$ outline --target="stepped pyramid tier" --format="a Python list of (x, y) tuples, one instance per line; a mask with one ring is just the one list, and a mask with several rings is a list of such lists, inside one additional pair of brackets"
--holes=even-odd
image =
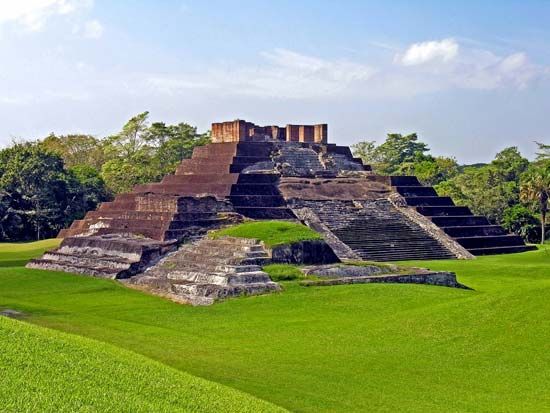
[(28, 268), (44, 269), (91, 275), (103, 278), (127, 278), (141, 272), (149, 266), (159, 261), (162, 256), (177, 249), (176, 241), (161, 242), (128, 234), (115, 234), (65, 238), (56, 250), (46, 252), (41, 258), (32, 260), (27, 264)]
[(219, 299), (245, 294), (250, 295), (262, 294), (268, 292), (280, 291), (280, 286), (271, 280), (267, 274), (261, 270), (261, 266), (269, 261), (269, 256), (261, 241), (249, 239), (225, 237), (218, 239), (205, 239), (192, 243), (183, 245), (178, 251), (163, 258), (159, 264), (132, 278), (127, 281), (128, 285), (137, 288), (142, 289), (182, 302), (198, 305), (208, 305)]
[[(36, 268), (57, 269), (103, 276), (106, 268), (113, 268), (109, 274), (116, 278), (124, 277), (136, 269), (148, 268), (146, 255), (136, 264), (105, 262), (104, 251), (98, 255), (96, 271), (90, 254), (70, 249), (76, 239), (104, 240), (115, 236), (121, 244), (128, 238), (128, 249), (137, 238), (166, 252), (162, 243), (178, 244), (199, 239), (209, 230), (245, 219), (279, 219), (303, 222), (321, 233), (340, 259), (393, 260), (408, 259), (471, 258), (475, 255), (524, 251), (528, 249), (520, 237), (508, 234), (502, 227), (490, 224), (485, 217), (474, 215), (467, 207), (455, 205), (450, 197), (439, 197), (433, 188), (424, 186), (413, 176), (382, 176), (374, 174), (369, 167), (353, 156), (348, 147), (327, 143), (327, 128), (325, 124), (316, 125), (258, 126), (246, 121), (237, 120), (212, 125), (212, 144), (195, 148), (192, 157), (181, 162), (174, 174), (167, 175), (161, 182), (135, 186), (132, 192), (118, 195), (114, 201), (102, 204), (59, 234), (64, 240), (62, 248), (28, 264)], [(122, 260), (126, 259), (120, 248), (111, 251)]]

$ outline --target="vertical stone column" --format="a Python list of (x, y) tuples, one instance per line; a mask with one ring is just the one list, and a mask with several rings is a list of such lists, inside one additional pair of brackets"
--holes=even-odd
[(327, 144), (328, 140), (328, 125), (326, 124), (316, 124), (318, 125), (314, 125), (314, 142), (317, 143)]

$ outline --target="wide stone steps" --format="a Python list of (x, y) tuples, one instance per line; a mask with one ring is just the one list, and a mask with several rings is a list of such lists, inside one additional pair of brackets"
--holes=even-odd
[(90, 265), (81, 265), (71, 262), (64, 262), (59, 260), (39, 259), (34, 259), (26, 265), (26, 268), (73, 273), (93, 276), (101, 278), (108, 278), (115, 279), (119, 273), (124, 272), (119, 268), (112, 268), (108, 266), (104, 266), (102, 261), (98, 260)]
[(242, 184), (273, 184), (271, 185), (277, 184), (280, 178), (280, 175), (272, 173), (244, 173), (239, 175), (237, 183)]
[(506, 235), (507, 233), (501, 226), (497, 225), (480, 225), (476, 226), (473, 225), (469, 226), (453, 226), (441, 227), (449, 236), (454, 237), (482, 236), (502, 235)]
[(234, 207), (271, 207), (269, 208), (278, 207), (286, 207), (286, 202), (282, 196), (278, 195), (263, 195), (259, 196), (253, 195), (231, 195), (230, 200)]
[(450, 197), (428, 196), (416, 196), (412, 197), (405, 197), (406, 202), (410, 206), (454, 206), (454, 203)]
[(486, 248), (506, 246), (517, 246), (522, 244), (522, 238), (516, 235), (498, 235), (494, 236), (484, 236), (462, 237), (458, 237), (454, 239), (467, 249), (482, 248)]
[(455, 205), (449, 197), (439, 197), (433, 187), (422, 186), (415, 177), (401, 176), (389, 177), (395, 191), (403, 196), (407, 205), (413, 207), (421, 214), (427, 217), (447, 234), (474, 255), (483, 255), (497, 253), (519, 252), (531, 249), (531, 247), (526, 246), (521, 237), (514, 235), (509, 235), (500, 225), (491, 225), (485, 217), (474, 215), (468, 207)]
[(433, 187), (417, 186), (396, 186), (395, 189), (398, 193), (405, 197), (422, 196), (427, 196), (438, 197), (437, 193)]
[(255, 196), (264, 195), (279, 195), (280, 197), (280, 192), (276, 185), (272, 184), (254, 184), (242, 183), (240, 182), (232, 186), (231, 191), (231, 196), (244, 195), (251, 195)]
[(174, 184), (178, 185), (185, 184), (229, 184), (231, 185), (237, 182), (238, 178), (238, 174), (213, 174), (205, 173), (207, 174), (194, 175), (190, 174), (182, 175), (169, 175), (165, 176), (161, 182), (161, 184)]
[(456, 216), (473, 215), (469, 208), (465, 206), (419, 206), (415, 209), (420, 213), (428, 217), (439, 216)]
[(128, 269), (129, 267), (134, 261), (124, 258), (106, 255), (101, 256), (94, 254), (87, 255), (80, 253), (76, 255), (54, 251), (49, 251), (44, 254), (41, 259), (44, 260), (55, 261), (61, 263), (78, 265), (93, 266), (99, 263), (103, 264), (102, 266), (106, 268), (117, 269)]
[(183, 245), (179, 250), (163, 259), (159, 264), (145, 272), (132, 278), (129, 283), (149, 288), (154, 292), (172, 296), (195, 305), (211, 305), (215, 300), (245, 294), (259, 294), (280, 290), (279, 285), (271, 281), (268, 275), (261, 270), (261, 266), (269, 261), (269, 256), (263, 245), (257, 240), (225, 237), (218, 239), (211, 239), (205, 238), (192, 244)]
[(249, 218), (261, 220), (292, 220), (296, 218), (290, 209), (286, 207), (245, 207), (239, 206), (235, 207), (235, 211)]
[(167, 253), (175, 249), (175, 242), (159, 242), (154, 240), (132, 236), (125, 236), (118, 234), (116, 235), (81, 237), (70, 237), (63, 240), (59, 248), (47, 252), (39, 259), (33, 259), (27, 264), (27, 268), (34, 268), (75, 273), (107, 278), (124, 278), (132, 276), (158, 260)]
[(509, 253), (516, 253), (528, 251), (535, 249), (535, 247), (524, 245), (520, 245), (516, 246), (502, 246), (496, 247), (474, 248), (468, 250), (476, 256), (481, 255), (506, 254)]
[(217, 183), (197, 183), (165, 184), (157, 183), (153, 184), (139, 185), (134, 188), (134, 192), (139, 193), (170, 194), (181, 196), (186, 196), (213, 195), (224, 198), (230, 194), (231, 184)]
[(442, 228), (447, 227), (483, 226), (490, 225), (486, 217), (473, 215), (466, 216), (434, 216), (429, 218), (433, 223)]
[(325, 224), (338, 239), (347, 245), (360, 257), (367, 260), (386, 261), (412, 259), (431, 259), (454, 258), (453, 254), (416, 224), (409, 220), (387, 201), (382, 200), (371, 202), (354, 203), (350, 201), (303, 201), (304, 205), (317, 214), (318, 218)]

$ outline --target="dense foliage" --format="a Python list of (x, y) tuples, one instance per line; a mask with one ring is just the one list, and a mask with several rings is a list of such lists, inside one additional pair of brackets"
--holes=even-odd
[(452, 197), (455, 203), (468, 206), (476, 214), (487, 216), (491, 222), (501, 224), (509, 230), (522, 236), (526, 241), (533, 242), (540, 239), (544, 242), (545, 223), (550, 191), (550, 145), (538, 143), (537, 158), (532, 162), (522, 156), (516, 147), (506, 148), (497, 154), (491, 163), (471, 166), (461, 166), (452, 158), (431, 156), (427, 145), (418, 140), (417, 134), (404, 135), (389, 134), (385, 142), (377, 146), (373, 141), (360, 142), (352, 146), (355, 155), (360, 157), (378, 173), (390, 175), (416, 175), (423, 184), (434, 186), (439, 195)]
[(74, 220), (83, 217), (86, 211), (93, 209), (101, 202), (111, 199), (115, 194), (131, 190), (134, 185), (158, 180), (163, 176), (174, 171), (177, 164), (184, 158), (190, 157), (195, 146), (209, 142), (209, 134), (198, 134), (196, 128), (184, 123), (170, 125), (160, 122), (149, 124), (147, 111), (131, 118), (118, 134), (101, 139), (83, 134), (73, 134), (62, 136), (51, 134), (44, 139), (32, 142), (16, 143), (0, 151), (0, 241), (16, 241), (51, 237)]

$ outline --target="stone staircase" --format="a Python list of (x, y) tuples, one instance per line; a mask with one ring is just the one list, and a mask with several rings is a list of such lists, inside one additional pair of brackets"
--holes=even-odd
[(315, 212), (320, 221), (342, 242), (351, 248), (356, 255), (365, 260), (386, 261), (417, 259), (442, 259), (455, 258), (455, 255), (427, 233), (419, 226), (400, 213), (389, 201), (381, 199), (373, 201), (338, 201), (334, 200), (312, 201), (294, 201), (295, 208), (306, 208)]
[(59, 248), (45, 253), (41, 258), (32, 260), (25, 266), (29, 268), (68, 272), (114, 279), (127, 278), (141, 271), (157, 262), (165, 254), (176, 249), (176, 242), (162, 242), (134, 236), (130, 234), (115, 234), (109, 235), (82, 237), (69, 237), (64, 239)]
[(461, 245), (473, 255), (480, 255), (521, 252), (533, 249), (526, 245), (520, 236), (509, 234), (500, 226), (490, 224), (486, 217), (474, 215), (468, 207), (455, 205), (450, 197), (438, 196), (434, 188), (422, 185), (415, 176), (390, 176), (392, 188), (403, 197), (408, 206), (415, 208), (418, 212), (428, 218), (448, 235)]
[(280, 290), (279, 285), (271, 281), (268, 275), (260, 268), (271, 260), (262, 243), (257, 240), (240, 238), (224, 237), (216, 240), (205, 238), (191, 244), (185, 244), (177, 251), (165, 257), (155, 266), (142, 273), (127, 280), (128, 285), (155, 293), (175, 300), (197, 305), (209, 305), (220, 299), (242, 295), (250, 295), (261, 294)]
[(291, 220), (296, 219), (280, 192), (278, 188), (279, 175), (272, 173), (241, 173), (236, 184), (232, 186), (231, 194), (229, 198), (233, 206), (235, 211), (249, 218), (256, 219), (283, 220)]

